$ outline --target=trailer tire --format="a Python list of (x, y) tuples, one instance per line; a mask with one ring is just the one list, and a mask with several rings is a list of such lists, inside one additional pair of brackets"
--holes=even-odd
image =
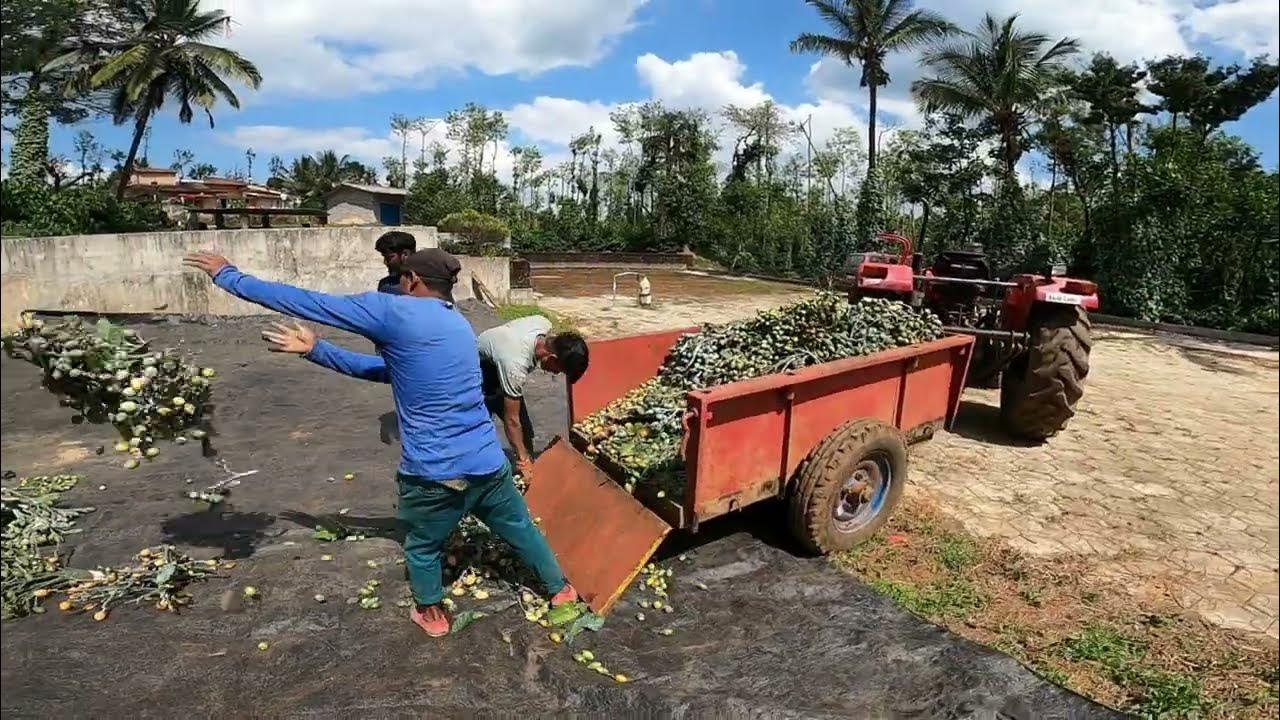
[(1063, 430), (1075, 413), (1075, 405), (1083, 394), (1083, 383), (1089, 372), (1089, 354), (1091, 350), (1091, 323), (1083, 307), (1048, 305), (1037, 309), (1031, 330), (1031, 342), (1027, 351), (1013, 361), (1004, 373), (1001, 389), (1001, 419), (1006, 431), (1017, 437), (1032, 440), (1043, 441)]
[(793, 534), (811, 552), (822, 554), (849, 549), (868, 539), (884, 525), (900, 501), (907, 478), (907, 448), (902, 433), (877, 419), (857, 419), (842, 425), (821, 441), (798, 470), (790, 500), (789, 521)]

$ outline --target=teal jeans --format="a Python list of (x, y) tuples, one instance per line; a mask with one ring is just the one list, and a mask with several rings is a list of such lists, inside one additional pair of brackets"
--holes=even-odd
[(492, 475), (467, 477), (464, 489), (455, 489), (446, 485), (411, 476), (398, 475), (399, 497), (397, 517), (405, 533), (404, 547), (405, 559), (414, 600), (420, 606), (439, 604), (443, 597), (441, 555), (448, 537), (466, 514), (472, 514), (512, 547), (521, 561), (533, 571), (548, 592), (554, 594), (564, 587), (566, 580), (547, 542), (533, 522), (522, 495), (514, 486), (511, 465), (505, 462), (503, 467)]

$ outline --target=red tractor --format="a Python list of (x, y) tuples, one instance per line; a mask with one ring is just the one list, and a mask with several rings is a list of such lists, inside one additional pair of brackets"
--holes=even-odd
[(868, 296), (898, 299), (937, 313), (948, 332), (975, 335), (975, 353), (971, 360), (968, 384), (980, 387), (1000, 387), (1001, 421), (1010, 434), (1027, 439), (1044, 440), (1062, 430), (1073, 415), (1089, 370), (1091, 328), (1088, 312), (1099, 308), (1097, 288), (1093, 282), (1063, 277), (1057, 267), (1045, 275), (1018, 274), (1006, 281), (995, 279), (981, 247), (940, 253), (931, 266), (924, 269), (924, 256), (913, 253), (911, 240), (898, 234), (880, 233), (877, 237), (882, 243), (898, 245), (899, 253), (867, 253), (852, 256), (850, 264), (850, 300)]

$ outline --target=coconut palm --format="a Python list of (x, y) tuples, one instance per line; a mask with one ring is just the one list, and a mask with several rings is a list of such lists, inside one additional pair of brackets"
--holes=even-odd
[(112, 90), (111, 112), (117, 125), (132, 120), (134, 127), (131, 145), (120, 173), (117, 195), (121, 196), (130, 179), (140, 144), (151, 119), (168, 98), (177, 102), (179, 121), (189, 124), (198, 106), (213, 124), (212, 109), (220, 98), (236, 109), (240, 103), (228, 80), (258, 88), (262, 77), (254, 64), (234, 51), (203, 42), (223, 27), (228, 18), (221, 10), (201, 11), (198, 0), (122, 0), (120, 6), (125, 28), (125, 39), (117, 42), (88, 43), (52, 61), (51, 66), (73, 66), (81, 68), (67, 85), (68, 95), (102, 88)]
[(860, 86), (867, 88), (869, 104), (868, 173), (875, 168), (876, 159), (877, 89), (889, 84), (890, 78), (885, 68), (885, 59), (889, 53), (918, 47), (950, 35), (957, 29), (941, 16), (928, 10), (912, 9), (910, 0), (805, 0), (835, 33), (831, 35), (803, 33), (790, 43), (791, 52), (816, 53), (832, 56), (852, 67), (855, 63), (861, 67)]
[(269, 185), (283, 189), (300, 200), (304, 206), (318, 205), (325, 195), (343, 182), (372, 183), (374, 173), (371, 169), (345, 155), (338, 155), (333, 149), (295, 158), (282, 176), (272, 178)]
[(990, 126), (999, 137), (1006, 172), (1012, 173), (1022, 154), (1022, 134), (1031, 113), (1052, 88), (1065, 59), (1080, 50), (1076, 39), (1063, 38), (1054, 42), (1046, 34), (1020, 31), (1016, 26), (1017, 14), (1001, 20), (987, 14), (977, 29), (952, 43), (925, 53), (922, 62), (936, 74), (912, 83), (912, 92), (925, 111), (953, 113), (965, 119), (976, 119)]

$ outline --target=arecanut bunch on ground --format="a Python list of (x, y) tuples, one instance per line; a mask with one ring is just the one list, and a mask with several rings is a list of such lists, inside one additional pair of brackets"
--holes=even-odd
[(573, 428), (587, 441), (587, 455), (594, 459), (601, 457), (627, 474), (627, 484), (654, 483), (660, 494), (682, 494), (685, 482), (683, 463), (679, 455), (687, 392), (936, 339), (942, 336), (941, 322), (934, 314), (888, 300), (869, 298), (851, 304), (841, 295), (823, 292), (815, 297), (774, 310), (764, 311), (747, 320), (704, 327), (701, 332), (679, 338), (655, 377), (582, 421)]

